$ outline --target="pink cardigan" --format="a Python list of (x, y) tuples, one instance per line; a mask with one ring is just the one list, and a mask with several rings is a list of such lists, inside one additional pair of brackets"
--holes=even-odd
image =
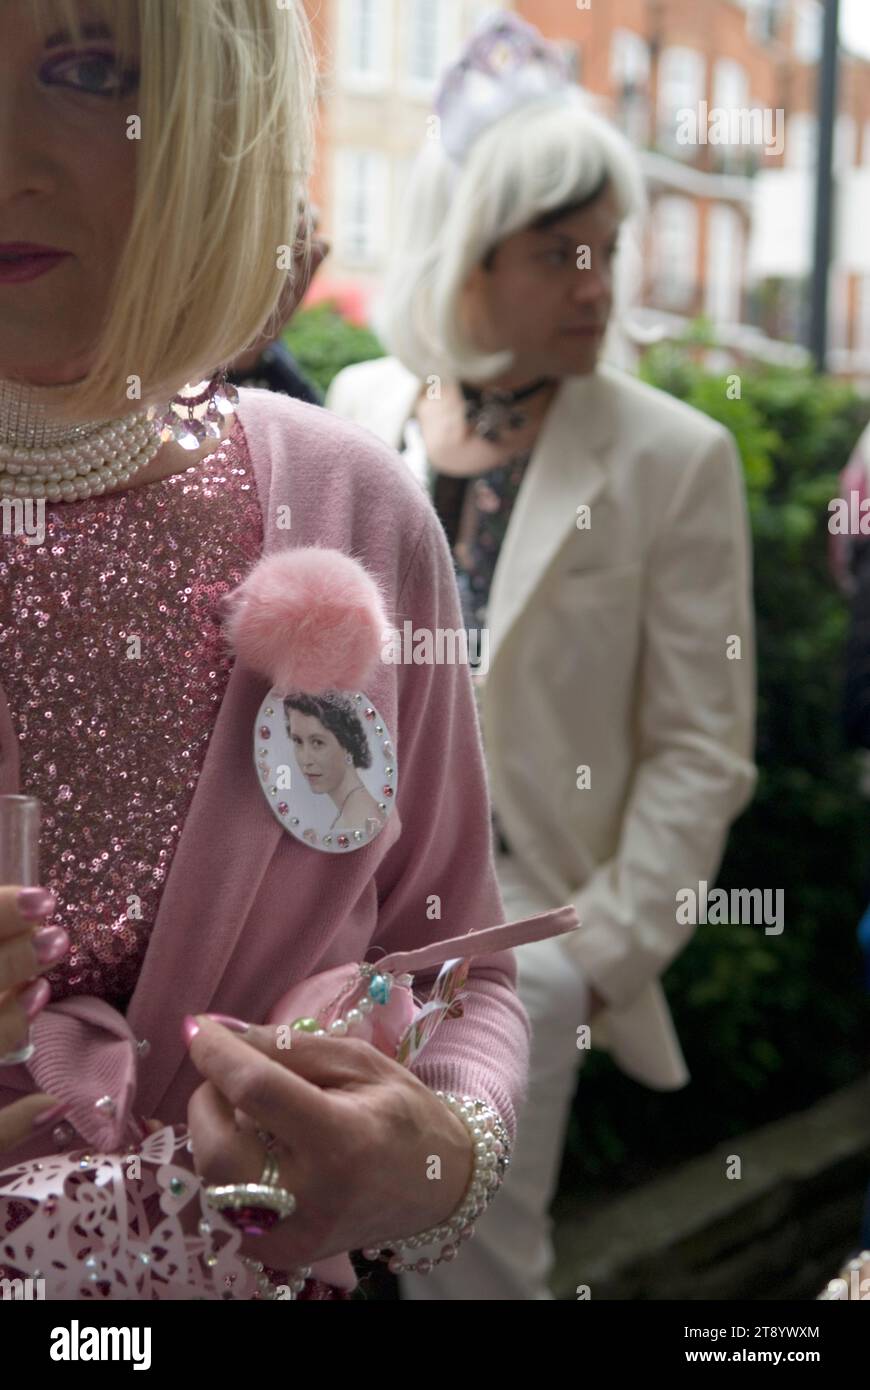
[[(74, 1103), (68, 1120), (90, 1143), (113, 1149), (114, 1125), (93, 1109), (96, 1098), (135, 1086), (134, 1111), (170, 1123), (185, 1123), (187, 1101), (202, 1079), (188, 1058), (180, 1033), (183, 1015), (215, 1010), (259, 1023), (292, 984), (338, 964), (414, 948), (504, 920), (492, 864), (486, 780), (470, 677), (463, 666), (380, 665), (366, 690), (395, 737), (398, 771), (397, 801), (384, 831), (372, 843), (344, 857), (328, 856), (294, 840), (273, 816), (260, 790), (252, 755), (252, 729), (268, 685), (237, 662), (232, 671), (161, 901), (141, 973), (125, 1018), (101, 1001), (72, 998), (43, 1011), (33, 1028), (38, 1053), (28, 1066), (0, 1069), (0, 1106), (37, 1085)], [(339, 549), (357, 558), (379, 581), (393, 625), (448, 629), (462, 625), (449, 550), (431, 506), (394, 453), (367, 431), (314, 406), (262, 390), (243, 389), (239, 410), (262, 505), (266, 554), (281, 547), (315, 545)], [(428, 1086), (484, 1098), (499, 1111), (512, 1138), (527, 1078), (529, 1026), (515, 991), (516, 965), (511, 951), (474, 960), (462, 1018), (446, 1021), (413, 1069)], [(19, 791), (18, 748), (6, 700), (0, 687), (0, 792)], [(0, 1167), (55, 1149), (50, 1133), (0, 1158)], [(291, 530), (278, 528), (278, 508), (291, 507)], [(440, 920), (426, 916), (431, 895), (440, 897)], [(417, 978), (415, 990), (431, 982), (434, 972)]]

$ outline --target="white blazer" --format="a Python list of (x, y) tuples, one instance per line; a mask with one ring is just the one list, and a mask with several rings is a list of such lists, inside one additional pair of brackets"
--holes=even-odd
[[(522, 870), (557, 904), (573, 902), (583, 925), (564, 944), (609, 1005), (592, 1027), (594, 1044), (608, 1048), (624, 1072), (654, 1089), (676, 1089), (690, 1079), (658, 978), (691, 936), (694, 927), (677, 921), (677, 891), (715, 880), (731, 822), (748, 803), (754, 788), (755, 653), (751, 593), (751, 553), (742, 471), (732, 434), (697, 410), (607, 365), (588, 376), (565, 378), (544, 421), (500, 551), (489, 602), (490, 664), (480, 701), (493, 804), (507, 840)], [(393, 358), (348, 367), (332, 382), (325, 404), (398, 448), (422, 383)]]

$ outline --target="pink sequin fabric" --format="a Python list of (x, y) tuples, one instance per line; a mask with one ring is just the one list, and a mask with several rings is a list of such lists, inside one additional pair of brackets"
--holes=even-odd
[(59, 905), (50, 922), (68, 929), (72, 949), (47, 976), (55, 1000), (74, 994), (98, 995), (123, 1012), (135, 986), (168, 872), (182, 831), (234, 659), (225, 650), (218, 604), (259, 559), (263, 538), (261, 509), (243, 432), (237, 419), (227, 439), (211, 454), (182, 473), (107, 496), (45, 506), (45, 543), (31, 546), (24, 535), (0, 535), (0, 672), (21, 748), (21, 791), (39, 798), (43, 809), (40, 881), (55, 892)]

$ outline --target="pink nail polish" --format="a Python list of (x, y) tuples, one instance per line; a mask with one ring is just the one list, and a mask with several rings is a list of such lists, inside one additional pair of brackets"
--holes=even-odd
[(194, 1016), (187, 1015), (184, 1019), (182, 1027), (182, 1035), (185, 1045), (189, 1047), (196, 1035), (200, 1030), (199, 1025)]
[(17, 904), (20, 915), (27, 920), (36, 920), (53, 912), (56, 906), (56, 900), (51, 891), (41, 886), (21, 888), (17, 897)]
[(46, 979), (38, 979), (30, 984), (17, 995), (18, 1001), (25, 1012), (28, 1020), (32, 1020), (35, 1016), (48, 1002), (51, 996), (51, 989)]
[(71, 1108), (69, 1104), (65, 1103), (60, 1103), (40, 1113), (32, 1120), (32, 1128), (36, 1129), (44, 1127), (56, 1122), (68, 1114)]
[(69, 947), (69, 938), (67, 932), (61, 927), (45, 927), (36, 931), (33, 936), (32, 942), (39, 964), (43, 966), (51, 964), (60, 959), (67, 951)]
[(233, 1033), (244, 1034), (250, 1031), (250, 1024), (230, 1016), (214, 1013), (208, 1013), (204, 1016), (221, 1025)]

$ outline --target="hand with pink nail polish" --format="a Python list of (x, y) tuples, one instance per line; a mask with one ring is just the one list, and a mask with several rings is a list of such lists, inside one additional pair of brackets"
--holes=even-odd
[[(55, 909), (55, 899), (46, 889), (33, 887), (21, 888), (14, 885), (0, 887), (0, 1060), (12, 1055), (26, 1037), (29, 1023), (50, 999), (50, 986), (40, 975), (62, 958), (69, 946), (67, 934), (62, 928), (45, 926), (44, 921)], [(0, 1111), (0, 1151), (13, 1147), (32, 1132), (35, 1121), (58, 1103), (54, 1097), (39, 1094), (30, 1096)]]

